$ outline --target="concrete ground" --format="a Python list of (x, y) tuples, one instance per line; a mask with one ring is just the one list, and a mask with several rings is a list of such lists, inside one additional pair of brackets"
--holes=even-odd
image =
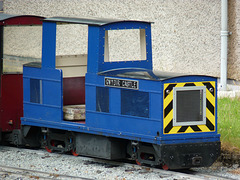
[[(227, 91), (224, 91), (218, 90), (218, 98), (222, 98), (227, 97), (231, 98), (240, 97), (240, 81), (232, 80), (228, 80), (227, 83)], [(218, 84), (220, 84), (219, 81)]]

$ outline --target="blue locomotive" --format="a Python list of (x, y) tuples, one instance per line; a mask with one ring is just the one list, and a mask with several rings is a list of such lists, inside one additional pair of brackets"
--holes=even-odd
[[(138, 164), (145, 164), (155, 166), (161, 166), (165, 169), (176, 169), (209, 166), (216, 160), (220, 153), (220, 136), (217, 132), (217, 81), (215, 77), (194, 75), (182, 75), (153, 71), (152, 64), (151, 22), (139, 21), (85, 18), (52, 17), (43, 20), (42, 51), (42, 62), (25, 64), (23, 68), (23, 104), (24, 114), (21, 120), (21, 129), (13, 131), (13, 142), (18, 145), (25, 144), (32, 146), (44, 146), (49, 151), (71, 152), (75, 155), (82, 155), (107, 159), (123, 159), (128, 158), (136, 160)], [(88, 53), (70, 57), (56, 57), (56, 40), (57, 26), (66, 24), (88, 25)], [(123, 33), (129, 30), (138, 31), (139, 49), (140, 53), (137, 59), (120, 60), (114, 61), (110, 58), (111, 43), (110, 34), (119, 32)]]

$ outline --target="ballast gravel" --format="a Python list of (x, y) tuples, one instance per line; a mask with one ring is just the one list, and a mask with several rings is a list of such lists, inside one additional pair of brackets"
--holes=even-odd
[[(57, 175), (66, 175), (81, 179), (81, 178), (92, 179), (112, 179), (117, 180), (138, 179), (162, 179), (166, 180), (205, 179), (214, 179), (213, 177), (209, 178), (202, 175), (198, 175), (186, 174), (180, 172), (166, 171), (159, 169), (147, 167), (143, 167), (131, 164), (103, 160), (101, 159), (85, 157), (80, 156), (76, 157), (72, 155), (65, 154), (49, 153), (44, 150), (34, 150), (3, 146), (0, 146), (0, 173), (1, 171), (1, 166), (15, 167), (19, 168), (39, 171), (51, 174), (55, 174), (54, 179), (71, 179), (73, 178), (62, 177)], [(20, 174), (14, 175), (15, 179), (42, 179), (41, 177), (33, 176), (30, 171), (29, 176), (22, 177)], [(0, 179), (13, 179), (13, 176), (4, 174), (0, 174)], [(236, 179), (240, 179), (240, 176), (230, 174), (228, 178)], [(226, 170), (218, 173), (222, 173), (226, 174)], [(198, 172), (201, 173), (201, 168)]]

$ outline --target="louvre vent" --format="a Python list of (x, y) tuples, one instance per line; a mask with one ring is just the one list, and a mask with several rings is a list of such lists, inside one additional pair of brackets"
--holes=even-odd
[(175, 126), (190, 125), (194, 125), (205, 124), (206, 120), (205, 113), (206, 115), (206, 90), (205, 86), (201, 86), (196, 87), (178, 87), (174, 88), (174, 100), (173, 98), (174, 118), (173, 125)]

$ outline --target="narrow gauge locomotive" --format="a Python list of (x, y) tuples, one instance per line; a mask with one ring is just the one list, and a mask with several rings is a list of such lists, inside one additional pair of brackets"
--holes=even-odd
[[(49, 152), (54, 151), (66, 152), (70, 151), (75, 155), (82, 155), (108, 159), (117, 159), (132, 158), (140, 164), (145, 164), (173, 169), (209, 166), (216, 160), (220, 152), (220, 136), (217, 132), (217, 81), (214, 77), (194, 75), (176, 75), (152, 70), (151, 22), (123, 20), (57, 17), (43, 19), (42, 54), (42, 62), (25, 64), (23, 68), (23, 98), (24, 114), (21, 120), (21, 130), (13, 130), (12, 141), (17, 145), (27, 144), (31, 146), (37, 146), (36, 142), (44, 146)], [(88, 26), (88, 53), (68, 58), (60, 58), (56, 56), (56, 36), (57, 26), (63, 24), (79, 24)], [(138, 31), (140, 56), (136, 59), (113, 61), (111, 57), (111, 40), (109, 36), (120, 31), (124, 33), (129, 30)], [(72, 113), (77, 109), (82, 117), (74, 118)]]

